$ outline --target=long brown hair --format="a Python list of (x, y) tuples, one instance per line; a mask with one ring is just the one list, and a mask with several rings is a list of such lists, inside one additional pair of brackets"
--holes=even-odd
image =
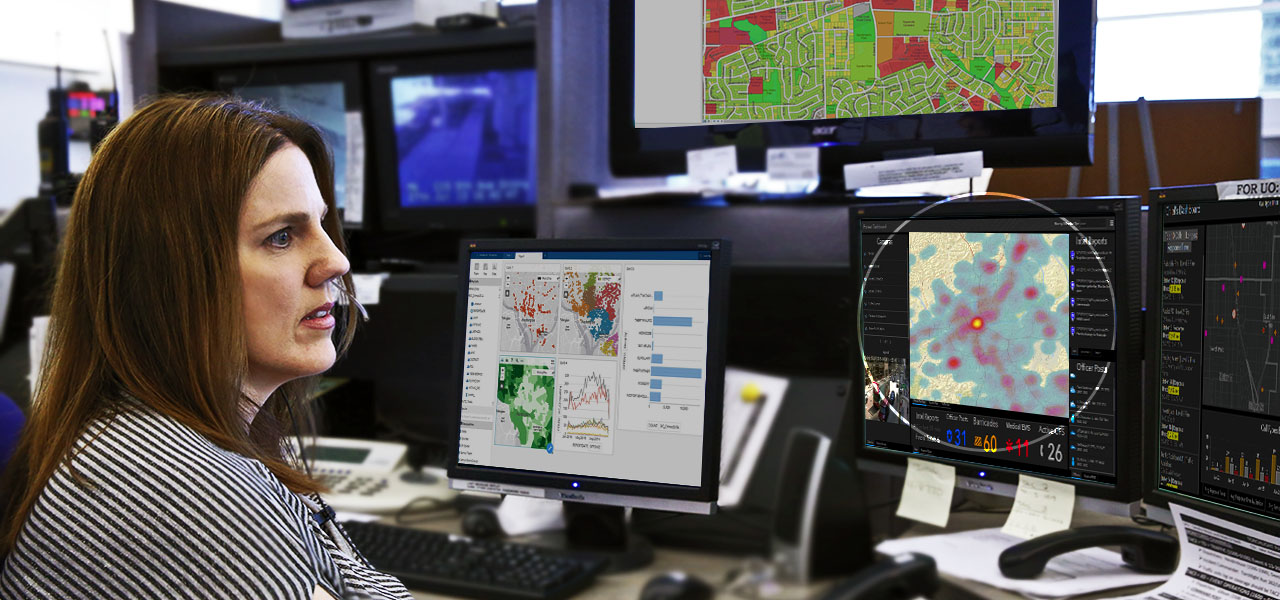
[[(230, 97), (185, 95), (158, 98), (124, 121), (100, 144), (75, 194), (52, 294), (51, 321), (41, 375), (27, 423), (0, 485), (0, 558), (9, 552), (46, 482), (59, 467), (71, 460), (74, 445), (94, 419), (109, 418), (127, 395), (189, 427), (222, 448), (262, 461), (288, 488), (296, 492), (318, 491), (320, 485), (282, 459), (282, 437), (293, 423), (310, 421), (307, 398), (313, 377), (282, 385), (265, 403), (247, 431), (243, 421), (241, 383), (248, 366), (237, 244), (239, 217), (250, 185), (272, 153), (290, 144), (299, 147), (309, 159), (328, 211), (322, 226), (339, 249), (346, 252), (334, 199), (332, 159), (317, 129), (294, 117)], [(348, 347), (358, 316), (350, 309), (336, 337), (339, 353)], [(353, 297), (349, 273), (335, 282), (346, 297)]]

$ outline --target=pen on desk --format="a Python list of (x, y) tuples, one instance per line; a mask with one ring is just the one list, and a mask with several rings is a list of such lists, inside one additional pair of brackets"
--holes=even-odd
[(751, 406), (747, 422), (742, 433), (739, 437), (735, 447), (729, 457), (729, 461), (721, 475), (721, 483), (730, 482), (748, 439), (755, 426), (764, 403), (768, 399), (757, 383), (749, 382), (743, 386), (740, 395), (741, 401)]

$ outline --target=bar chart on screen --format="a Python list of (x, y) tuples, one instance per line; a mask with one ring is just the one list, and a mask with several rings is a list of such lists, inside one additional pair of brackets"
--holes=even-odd
[(633, 384), (622, 400), (619, 425), (627, 429), (697, 435), (701, 435), (705, 396), (708, 312), (706, 267), (699, 265), (675, 268), (668, 266), (661, 268), (637, 265), (628, 267), (626, 282), (629, 293), (628, 304), (624, 379)]

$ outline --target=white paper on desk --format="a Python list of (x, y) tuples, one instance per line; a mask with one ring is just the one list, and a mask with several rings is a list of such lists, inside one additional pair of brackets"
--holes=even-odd
[(1126, 597), (1119, 600), (1266, 600), (1280, 597), (1280, 538), (1171, 503), (1169, 507), (1173, 515), (1180, 543), (1179, 566), (1167, 583), (1147, 593)]
[(563, 516), (563, 506), (560, 501), (507, 494), (503, 499), (495, 514), (504, 533), (513, 536), (542, 531), (561, 529), (565, 527)]
[(949, 519), (952, 497), (955, 486), (955, 467), (912, 458), (908, 458), (908, 467), (897, 512), (897, 516), (911, 519), (940, 527), (945, 527)]
[(712, 148), (692, 150), (687, 151), (687, 166), (689, 178), (696, 184), (703, 187), (723, 187), (727, 179), (738, 172), (736, 146), (721, 146)]
[(382, 517), (374, 514), (346, 511), (335, 511), (335, 515), (334, 520), (341, 522), (373, 522), (378, 520)]
[(1124, 566), (1119, 553), (1099, 548), (1091, 548), (1061, 555), (1049, 561), (1043, 573), (1035, 579), (1009, 579), (1001, 574), (997, 558), (1006, 549), (1024, 540), (1005, 534), (995, 528), (989, 528), (948, 534), (889, 540), (877, 545), (877, 551), (890, 555), (906, 552), (917, 552), (933, 556), (940, 572), (955, 577), (976, 581), (1000, 588), (1034, 596), (1059, 597), (1089, 593), (1110, 589), (1155, 583), (1167, 579), (1165, 575), (1139, 574)]
[(1029, 539), (1069, 528), (1074, 508), (1074, 485), (1048, 480), (1021, 474), (1015, 500), (1005, 524), (1002, 529), (1003, 533), (1025, 539)]

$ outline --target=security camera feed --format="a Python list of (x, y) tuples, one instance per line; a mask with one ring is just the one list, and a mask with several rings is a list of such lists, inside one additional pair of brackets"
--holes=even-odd
[(864, 387), (865, 397), (865, 419), (891, 424), (905, 424), (903, 417), (907, 414), (906, 410), (909, 403), (909, 384), (906, 379), (906, 361), (880, 358), (874, 358), (867, 361), (867, 381)]
[(1280, 281), (1276, 276), (1280, 222), (1275, 221), (1276, 199), (1236, 201), (1169, 202), (1151, 210), (1159, 221), (1150, 234), (1161, 236), (1158, 270), (1160, 289), (1155, 307), (1159, 325), (1147, 335), (1158, 336), (1158, 370), (1155, 395), (1159, 402), (1157, 478), (1161, 490), (1280, 519), (1280, 399), (1276, 395), (1280, 382), (1277, 372)]
[(398, 165), (400, 206), (407, 209), (475, 207), (505, 205), (529, 205), (535, 202), (535, 73), (531, 68), (474, 72), (405, 76), (392, 79), (391, 88)]
[(1113, 485), (1116, 479), (1115, 340), (1115, 217), (1073, 216), (1069, 221), (1046, 212), (1043, 216), (895, 219), (860, 219), (863, 282), (860, 325), (866, 407), (864, 421), (867, 446)]
[(235, 87), (233, 93), (245, 99), (257, 100), (275, 108), (298, 116), (316, 126), (320, 131), (334, 158), (335, 201), (338, 208), (345, 208), (350, 200), (357, 203), (361, 199), (349, 199), (346, 180), (347, 164), (347, 138), (345, 88), (342, 82), (311, 83)]

